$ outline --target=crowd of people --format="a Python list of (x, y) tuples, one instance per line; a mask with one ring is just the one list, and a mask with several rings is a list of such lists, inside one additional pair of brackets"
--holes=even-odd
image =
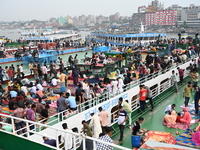
[[(155, 56), (147, 55), (146, 60), (142, 62), (141, 55), (133, 55), (131, 65), (126, 68), (122, 67), (120, 71), (116, 70), (118, 78), (110, 80), (109, 76), (105, 76), (104, 79), (94, 84), (88, 83), (87, 78), (82, 81), (78, 81), (83, 75), (77, 66), (77, 54), (75, 57), (69, 56), (68, 61), (69, 66), (65, 67), (64, 61), (60, 57), (58, 62), (51, 62), (48, 67), (46, 63), (41, 66), (38, 62), (31, 62), (28, 67), (29, 67), (31, 75), (33, 75), (35, 80), (33, 81), (25, 77), (23, 64), (15, 66), (13, 65), (2, 68), (0, 65), (0, 80), (3, 85), (5, 78), (8, 82), (6, 90), (0, 85), (0, 103), (3, 105), (8, 104), (9, 109), (13, 111), (12, 115), (16, 117), (24, 119), (25, 118), (32, 121), (42, 120), (42, 124), (48, 121), (49, 115), (48, 111), (50, 107), (48, 101), (45, 99), (49, 96), (57, 96), (57, 110), (60, 114), (60, 120), (62, 120), (66, 110), (72, 112), (78, 110), (78, 105), (84, 103), (87, 110), (90, 106), (90, 100), (96, 97), (106, 100), (106, 95), (110, 94), (115, 95), (126, 90), (127, 85), (132, 82), (137, 78), (137, 72), (139, 79), (147, 76), (151, 76), (159, 71), (165, 72), (167, 68), (169, 68), (175, 64), (177, 65), (190, 59), (190, 66), (187, 68), (190, 72), (192, 82), (188, 82), (188, 85), (184, 87), (184, 92), (183, 96), (185, 99), (183, 111), (183, 115), (174, 111), (175, 104), (168, 106), (165, 112), (166, 114), (164, 120), (169, 124), (174, 124), (177, 122), (190, 123), (191, 119), (191, 116), (187, 110), (187, 108), (191, 95), (193, 85), (195, 93), (195, 114), (198, 114), (198, 102), (200, 95), (200, 89), (198, 85), (199, 78), (198, 69), (200, 65), (200, 59), (193, 59), (193, 56), (199, 56), (198, 53), (193, 52), (194, 48), (192, 46), (189, 50), (182, 54), (181, 54), (174, 50), (172, 53), (167, 55), (162, 58)], [(113, 143), (113, 140), (110, 138), (112, 134), (112, 129), (108, 127), (108, 114), (100, 106), (98, 115), (91, 113), (91, 120), (89, 124), (86, 120), (82, 120), (83, 129), (80, 131), (88, 136), (94, 137), (107, 142)], [(119, 103), (118, 110), (116, 115), (118, 119), (118, 124), (120, 132), (120, 136), (119, 143), (122, 144), (125, 125), (128, 120), (129, 126), (133, 131), (134, 136), (147, 131), (144, 129), (140, 129), (140, 124), (145, 120), (141, 116), (140, 119), (132, 124), (131, 116), (132, 108), (128, 101), (123, 100), (123, 98), (119, 98)], [(152, 112), (154, 107), (152, 99), (152, 92), (150, 87), (140, 84), (139, 101), (141, 111), (144, 111), (148, 107), (147, 100), (150, 102)], [(180, 79), (180, 84), (184, 84), (184, 70), (178, 67), (179, 76), (173, 69), (170, 79), (175, 88), (175, 92), (178, 92), (178, 76)], [(110, 60), (102, 54), (94, 54), (90, 62), (92, 63), (102, 62), (109, 66)], [(15, 127), (17, 131), (25, 126), (24, 122), (19, 120), (15, 120)], [(68, 80), (72, 79), (76, 93), (72, 93), (70, 88), (68, 88)], [(63, 139), (62, 143), (64, 143), (66, 149), (70, 149), (73, 145), (69, 140)], [(112, 149), (110, 146), (100, 143), (98, 143), (96, 148), (100, 150), (101, 148)], [(44, 136), (43, 138), (45, 143), (55, 146), (55, 141), (53, 142)], [(2, 128), (7, 131), (11, 131), (10, 127), (3, 126)], [(34, 130), (34, 125), (30, 125), (30, 131)], [(22, 131), (18, 131), (17, 134), (25, 133), (24, 128)], [(65, 123), (62, 128), (69, 130)], [(71, 143), (71, 147), (65, 143)], [(59, 84), (61, 88), (56, 88)], [(10, 123), (9, 118), (6, 122)], [(56, 69), (58, 65), (60, 69)]]

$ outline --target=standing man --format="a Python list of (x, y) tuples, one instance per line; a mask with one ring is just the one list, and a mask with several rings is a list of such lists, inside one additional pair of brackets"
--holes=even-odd
[(152, 98), (152, 92), (149, 87), (144, 85), (144, 87), (147, 91), (147, 98), (149, 101), (151, 106), (151, 110), (152, 112), (154, 108)]
[[(33, 104), (31, 105), (31, 109), (28, 109), (26, 112), (26, 116), (28, 120), (35, 122), (36, 120), (36, 113), (35, 115), (36, 106), (37, 105)], [(33, 125), (31, 125), (30, 128), (30, 130), (34, 130), (35, 126)], [(30, 122), (29, 125), (31, 124)], [(32, 134), (33, 134), (33, 133), (32, 132)]]
[(194, 116), (195, 115), (198, 115), (199, 111), (199, 106), (200, 94), (200, 90), (198, 86), (196, 85), (194, 85), (194, 89), (195, 93), (194, 98), (195, 112)]
[(174, 69), (172, 72), (171, 78), (171, 82), (174, 86), (176, 94), (178, 91), (177, 78), (175, 74), (175, 73)]
[(147, 97), (147, 91), (144, 87), (144, 85), (140, 85), (139, 87), (140, 87), (139, 97), (140, 103), (140, 108), (142, 111), (145, 110), (145, 103), (146, 105), (145, 101)]
[(91, 120), (89, 125), (90, 125), (91, 128), (92, 126), (93, 136), (95, 138), (99, 138), (99, 134), (102, 133), (102, 128), (101, 127), (100, 120), (99, 116), (98, 116), (93, 113), (89, 114), (92, 116)]
[(61, 112), (65, 111), (67, 106), (66, 99), (64, 98), (64, 94), (62, 91), (60, 94), (60, 97), (57, 101), (57, 111), (61, 114), (60, 115), (59, 118), (60, 116), (60, 121), (62, 121), (62, 116), (63, 118), (64, 113), (60, 113)]
[[(12, 116), (17, 117), (23, 119), (24, 119), (24, 112), (23, 108), (21, 108), (19, 107), (19, 103), (15, 103), (14, 106), (15, 110), (13, 112)], [(22, 128), (24, 128), (25, 122), (23, 121), (17, 120), (15, 119), (14, 121), (16, 129), (17, 130), (18, 130)], [(18, 136), (20, 133), (20, 131), (17, 131)], [(21, 130), (24, 132), (22, 133), (25, 133), (25, 129)]]
[(98, 110), (100, 111), (99, 116), (102, 129), (102, 132), (105, 133), (105, 128), (107, 127), (108, 123), (108, 113), (105, 111), (104, 111), (102, 107), (99, 107)]
[(192, 85), (190, 81), (189, 81), (187, 86), (184, 87), (183, 96), (184, 99), (185, 97), (185, 101), (184, 104), (185, 102), (185, 107), (187, 107), (189, 102), (192, 90)]
[(191, 74), (191, 77), (193, 86), (198, 85), (199, 78), (199, 74), (195, 68)]
[(72, 133), (72, 130), (68, 129), (67, 123), (63, 123), (62, 125), (63, 129), (64, 130), (69, 132), (62, 132), (61, 137), (61, 141), (64, 145), (64, 150), (68, 150), (72, 148), (73, 141), (72, 138), (72, 134), (70, 134), (70, 131)]
[(45, 64), (42, 68), (42, 70), (44, 77), (44, 79), (47, 83), (47, 66)]
[[(113, 130), (112, 127), (106, 127), (105, 132), (106, 130), (106, 134), (105, 135), (100, 137), (99, 140), (101, 140), (105, 142), (112, 143), (114, 143), (114, 141), (110, 138), (112, 135)], [(113, 147), (102, 143), (98, 143), (97, 141), (97, 146), (96, 150), (113, 150)]]
[(20, 77), (24, 78), (23, 65), (22, 63), (19, 67), (20, 71), (20, 73), (22, 76)]
[(122, 144), (123, 136), (124, 129), (126, 122), (128, 118), (127, 113), (124, 109), (123, 111), (123, 108), (120, 104), (118, 114), (118, 124), (120, 131), (120, 136), (119, 143)]
[(179, 68), (179, 66), (177, 69), (179, 73), (180, 81), (181, 86), (182, 85), (184, 76), (184, 70)]
[(68, 76), (62, 72), (59, 78), (60, 80), (60, 91), (62, 92), (66, 92), (66, 83), (65, 82), (68, 78)]
[(129, 124), (129, 128), (131, 128), (132, 118), (131, 117), (132, 109), (129, 103), (127, 102), (128, 100), (127, 101), (123, 101), (123, 99), (124, 98), (120, 97), (118, 103), (120, 107), (120, 104), (127, 113), (128, 115)]

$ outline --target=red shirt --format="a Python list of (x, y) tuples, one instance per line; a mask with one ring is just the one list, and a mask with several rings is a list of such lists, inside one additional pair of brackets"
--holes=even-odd
[(181, 77), (184, 76), (184, 71), (181, 69), (177, 70), (179, 71), (179, 74)]
[(176, 122), (180, 122), (181, 116), (177, 116)]
[(140, 95), (140, 100), (144, 101), (145, 99), (146, 101), (147, 91), (146, 89), (142, 89), (142, 91), (141, 89), (139, 93)]
[(13, 77), (13, 70), (11, 69), (10, 68), (7, 72), (9, 77)]

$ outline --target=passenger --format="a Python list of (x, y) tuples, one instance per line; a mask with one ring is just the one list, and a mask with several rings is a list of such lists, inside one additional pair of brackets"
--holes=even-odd
[(100, 119), (98, 115), (95, 115), (92, 111), (91, 115), (90, 113), (91, 117), (92, 117), (89, 125), (90, 125), (91, 128), (92, 126), (93, 136), (95, 138), (99, 138), (99, 134), (102, 133), (102, 127), (101, 129)]
[(88, 136), (92, 137), (92, 132), (90, 127), (84, 119), (82, 122), (83, 127), (81, 133), (84, 133)]
[(56, 140), (52, 139), (51, 140), (45, 136), (43, 136), (44, 143), (48, 145), (56, 147)]
[(177, 116), (175, 111), (173, 110), (172, 112), (167, 114), (164, 116), (164, 120), (167, 124), (171, 125), (176, 124)]
[[(99, 140), (101, 140), (105, 142), (112, 143), (114, 143), (114, 141), (110, 138), (112, 135), (113, 130), (112, 127), (108, 127), (105, 129), (106, 133), (105, 135), (100, 137)], [(112, 150), (113, 148), (114, 147), (101, 143), (97, 142), (97, 146), (96, 150)]]
[(174, 104), (170, 105), (169, 104), (165, 110), (166, 115), (167, 114), (172, 112), (175, 108), (176, 105)]
[(192, 119), (191, 115), (188, 111), (188, 109), (184, 107), (183, 110), (184, 113), (180, 120), (180, 122), (188, 124), (190, 124), (190, 123)]
[(200, 145), (200, 127), (199, 127), (197, 132), (192, 135), (192, 140), (196, 145)]
[(181, 112), (177, 113), (177, 116), (176, 123), (179, 123), (181, 118), (181, 113), (179, 113)]
[(138, 121), (134, 122), (134, 123), (132, 127), (132, 135), (138, 135), (140, 131), (145, 131), (145, 130), (140, 128), (140, 124), (143, 123), (144, 119), (143, 117), (139, 117)]

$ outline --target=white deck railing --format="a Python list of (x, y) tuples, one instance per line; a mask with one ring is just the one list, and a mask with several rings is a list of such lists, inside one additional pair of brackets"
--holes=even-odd
[[(0, 122), (1, 124), (6, 125), (11, 125), (13, 129), (12, 133), (2, 130), (2, 132), (5, 132), (14, 136), (18, 136), (20, 138), (23, 138), (28, 140), (32, 140), (32, 141), (37, 143), (48, 147), (54, 149), (60, 150), (64, 147), (61, 148), (62, 143), (59, 143), (59, 137), (61, 134), (62, 133), (67, 133), (72, 135), (73, 147), (71, 150), (76, 150), (81, 144), (83, 141), (83, 150), (86, 150), (86, 139), (91, 140), (93, 144), (93, 150), (96, 150), (96, 142), (111, 146), (118, 149), (123, 150), (131, 150), (128, 148), (126, 148), (115, 144), (102, 141), (98, 139), (86, 136), (82, 134), (71, 132), (61, 129), (53, 127), (43, 124), (36, 122), (31, 121), (15, 117), (2, 114), (0, 114), (0, 117), (3, 118), (10, 118), (11, 120), (11, 124), (6, 123), (4, 122)], [(35, 141), (30, 138), (33, 134), (35, 134), (41, 137), (42, 140), (43, 136), (50, 138), (48, 139), (52, 139), (56, 140), (56, 143), (57, 147), (50, 146), (46, 144), (36, 141)], [(44, 132), (37, 132), (38, 127), (39, 128), (48, 128), (53, 132), (55, 132), (56, 137), (52, 137), (47, 134), (44, 134)], [(15, 126), (14, 121), (16, 120), (22, 121), (27, 125), (22, 128), (18, 130), (15, 130)], [(34, 126), (34, 130), (30, 130), (30, 126)], [(26, 131), (23, 133), (21, 133), (23, 129), (24, 130)], [(63, 134), (66, 136), (63, 138), (66, 138), (67, 134)], [(19, 136), (17, 132), (20, 132)]]

